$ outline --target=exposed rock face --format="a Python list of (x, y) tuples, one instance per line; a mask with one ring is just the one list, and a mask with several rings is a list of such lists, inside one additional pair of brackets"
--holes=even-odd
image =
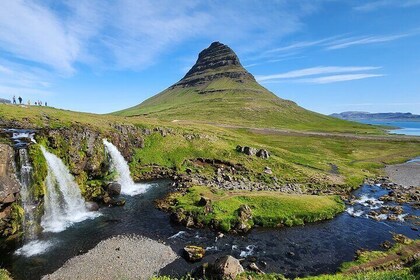
[(248, 79), (255, 81), (254, 77), (247, 71), (243, 68), (237, 56), (230, 47), (219, 42), (214, 42), (206, 49), (205, 49), (200, 53), (196, 63), (180, 81), (170, 88), (185, 87), (190, 87), (203, 85), (210, 81), (226, 77), (238, 82), (242, 82)]
[(255, 156), (267, 159), (271, 156), (270, 155), (268, 151), (264, 149), (259, 149), (259, 150), (255, 148), (247, 146), (242, 146), (238, 145), (236, 148), (236, 151), (251, 156)]
[(6, 231), (11, 225), (9, 221), (11, 217), (12, 209), (12, 203), (17, 200), (18, 193), (20, 190), (20, 184), (16, 175), (14, 160), (14, 152), (13, 148), (6, 144), (0, 144), (0, 234)]

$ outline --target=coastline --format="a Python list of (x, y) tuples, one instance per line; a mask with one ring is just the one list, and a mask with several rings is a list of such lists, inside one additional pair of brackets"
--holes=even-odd
[(51, 274), (42, 277), (43, 280), (64, 279), (149, 279), (162, 268), (178, 258), (177, 254), (168, 246), (148, 238), (136, 235), (120, 235), (101, 241), (96, 247), (84, 254), (74, 257), (69, 260), (60, 268)]

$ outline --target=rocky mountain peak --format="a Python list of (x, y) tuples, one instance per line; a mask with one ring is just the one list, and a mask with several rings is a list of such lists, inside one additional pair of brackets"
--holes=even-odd
[(224, 77), (232, 79), (237, 82), (243, 82), (250, 79), (255, 81), (254, 77), (246, 70), (243, 67), (240, 62), (238, 57), (232, 49), (226, 45), (219, 42), (213, 42), (209, 47), (201, 51), (195, 64), (179, 82), (172, 86), (172, 88), (185, 87), (200, 86), (217, 79), (224, 78)]

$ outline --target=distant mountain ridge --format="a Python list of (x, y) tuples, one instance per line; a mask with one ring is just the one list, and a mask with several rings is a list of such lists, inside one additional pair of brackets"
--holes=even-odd
[(356, 111), (346, 111), (348, 112), (336, 113), (330, 115), (330, 116), (346, 120), (381, 120), (405, 120), (420, 121), (420, 115), (416, 115), (408, 112), (407, 113), (397, 112), (393, 113), (389, 112), (390, 113), (375, 113)]

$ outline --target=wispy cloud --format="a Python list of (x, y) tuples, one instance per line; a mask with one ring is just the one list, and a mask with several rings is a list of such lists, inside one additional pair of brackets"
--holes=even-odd
[(369, 78), (385, 76), (382, 74), (344, 74), (342, 75), (334, 75), (315, 78), (305, 79), (301, 79), (300, 82), (311, 83), (320, 84), (324, 84), (340, 82), (347, 81), (357, 80)]
[[(266, 83), (276, 83), (288, 81), (289, 82), (308, 83), (323, 84), (363, 79), (384, 76), (383, 74), (367, 73), (352, 73), (355, 72), (363, 72), (375, 70), (379, 69), (382, 67), (366, 66), (317, 66), (319, 67), (314, 67), (296, 70), (283, 73), (274, 74), (270, 75), (257, 75), (256, 78), (259, 82)], [(317, 76), (312, 78), (307, 78), (305, 77)], [(334, 75), (325, 75), (327, 74), (336, 74)]]
[[(170, 0), (132, 0), (110, 1), (97, 0), (83, 1), (53, 1), (3, 0), (0, 11), (0, 83), (10, 89), (14, 87), (19, 90), (30, 87), (41, 92), (50, 85), (52, 79), (45, 79), (45, 75), (34, 70), (49, 72), (51, 76), (62, 78), (75, 75), (81, 66), (90, 68), (95, 72), (106, 70), (141, 70), (151, 66), (168, 55), (178, 51), (181, 44), (194, 41), (197, 46), (202, 42), (204, 48), (210, 41), (219, 40), (230, 45), (240, 52), (247, 52), (265, 47), (275, 40), (302, 29), (304, 17), (315, 12), (321, 3), (317, 1), (304, 1), (300, 2), (274, 1), (268, 5), (260, 1), (254, 1), (243, 4), (240, 0), (227, 2), (222, 0), (192, 1), (184, 0), (177, 1), (176, 5)], [(242, 44), (252, 40), (253, 44)]]
[(354, 7), (355, 10), (363, 12), (368, 12), (377, 10), (383, 8), (406, 8), (415, 6), (420, 5), (420, 0), (380, 0), (376, 1), (368, 1), (368, 2), (358, 6)]
[(283, 79), (299, 78), (302, 77), (318, 75), (322, 74), (343, 73), (351, 72), (366, 71), (375, 70), (381, 67), (365, 66), (360, 67), (358, 66), (348, 66), (344, 67), (336, 66), (317, 66), (319, 67), (314, 67), (302, 69), (291, 71), (285, 73), (281, 73), (269, 75), (256, 75), (256, 79), (261, 82), (263, 81)]
[(327, 50), (333, 50), (347, 48), (353, 46), (380, 43), (388, 42), (397, 40), (406, 37), (411, 36), (414, 34), (407, 33), (405, 34), (392, 35), (378, 36), (372, 36), (352, 37), (338, 40), (331, 42), (328, 43), (326, 47)]

